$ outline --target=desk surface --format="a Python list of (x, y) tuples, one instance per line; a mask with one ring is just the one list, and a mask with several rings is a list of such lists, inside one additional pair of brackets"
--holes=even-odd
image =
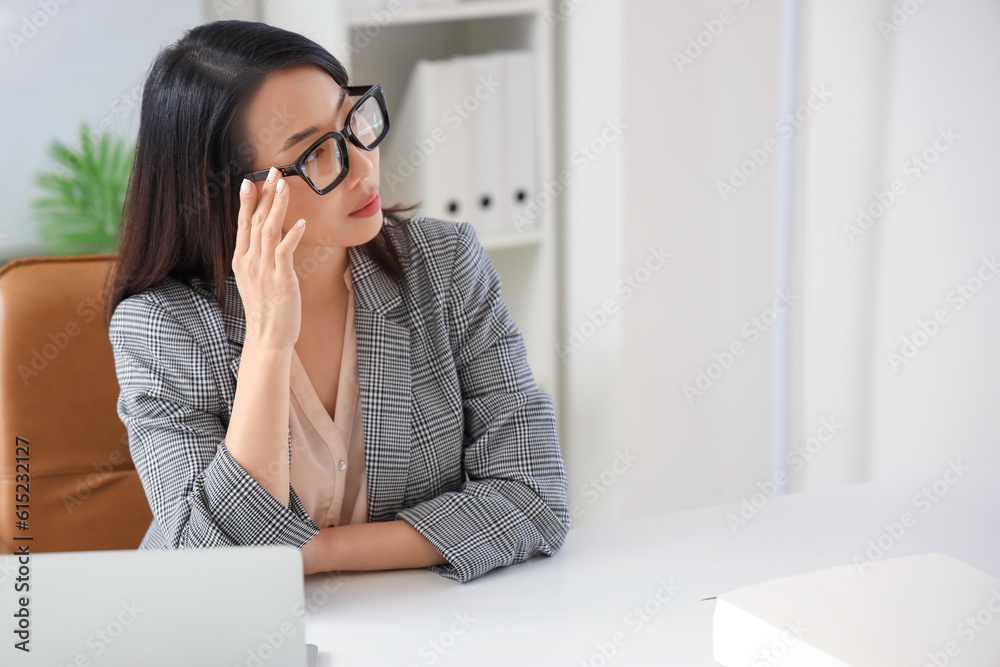
[[(942, 551), (997, 577), (1000, 571), (1000, 465), (964, 470), (960, 464), (952, 471), (901, 480), (852, 486), (830, 492), (757, 498), (757, 514), (734, 530), (728, 517), (740, 515), (741, 502), (570, 530), (561, 552), (496, 570), (463, 585), (425, 570), (313, 574), (306, 577), (306, 641), (320, 646), (320, 666), (561, 664), (575, 667), (667, 664), (672, 666), (715, 667), (711, 645), (714, 602), (700, 600), (747, 585), (813, 570), (853, 563), (856, 557), (877, 559)], [(895, 527), (907, 512), (909, 527)]]

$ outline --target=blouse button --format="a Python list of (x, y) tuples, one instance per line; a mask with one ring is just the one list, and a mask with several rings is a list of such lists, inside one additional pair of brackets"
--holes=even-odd
[(347, 464), (346, 463), (344, 460), (341, 460), (338, 465), (338, 466), (340, 470), (344, 470), (345, 469)]

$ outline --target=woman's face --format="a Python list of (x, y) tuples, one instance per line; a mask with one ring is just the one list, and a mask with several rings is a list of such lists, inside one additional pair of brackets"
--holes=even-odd
[[(310, 63), (290, 67), (272, 74), (249, 102), (246, 119), (249, 139), (256, 152), (252, 167), (254, 171), (292, 164), (321, 135), (331, 131), (343, 130), (352, 102), (347, 96), (338, 109), (342, 89), (325, 71)], [(333, 190), (320, 196), (300, 177), (295, 175), (284, 178), (290, 197), (282, 228), (286, 233), (299, 218), (306, 218), (306, 227), (299, 245), (352, 246), (364, 244), (376, 236), (382, 225), (382, 208), (365, 217), (348, 215), (370, 200), (370, 194), (379, 187), (379, 148), (365, 152), (347, 140), (349, 173)], [(316, 130), (286, 147), (286, 141), (294, 135), (314, 126)], [(255, 184), (260, 192), (265, 184), (262, 180)]]

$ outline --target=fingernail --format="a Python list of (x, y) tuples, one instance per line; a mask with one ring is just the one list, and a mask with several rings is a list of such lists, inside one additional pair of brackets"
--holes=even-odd
[(248, 179), (244, 178), (241, 185), (241, 193), (244, 195), (250, 195), (252, 187), (251, 183)]
[(295, 223), (294, 227), (298, 228), (302, 227), (305, 223), (305, 219), (300, 219)]
[(285, 187), (285, 181), (284, 179), (280, 179), (277, 184), (276, 189), (276, 193), (280, 195), (283, 191)]
[(269, 170), (267, 178), (267, 182), (270, 183), (274, 181), (278, 172), (276, 168), (272, 166)]

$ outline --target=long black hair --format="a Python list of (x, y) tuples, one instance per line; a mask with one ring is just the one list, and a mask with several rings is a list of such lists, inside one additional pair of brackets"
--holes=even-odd
[[(116, 265), (108, 275), (113, 284), (107, 288), (106, 324), (120, 301), (155, 284), (168, 275), (186, 283), (196, 276), (213, 285), (220, 307), (225, 303), (225, 282), (232, 270), (240, 202), (239, 189), (244, 174), (250, 171), (255, 149), (244, 122), (247, 104), (271, 73), (298, 64), (314, 64), (328, 73), (340, 87), (348, 86), (348, 74), (342, 64), (322, 46), (302, 35), (258, 22), (223, 20), (196, 26), (158, 54), (148, 73), (143, 90), (138, 137), (116, 245)], [(376, 236), (361, 247), (391, 279), (400, 283), (404, 268), (387, 226), (404, 226), (410, 219), (401, 213), (415, 206), (383, 207), (384, 225)]]

